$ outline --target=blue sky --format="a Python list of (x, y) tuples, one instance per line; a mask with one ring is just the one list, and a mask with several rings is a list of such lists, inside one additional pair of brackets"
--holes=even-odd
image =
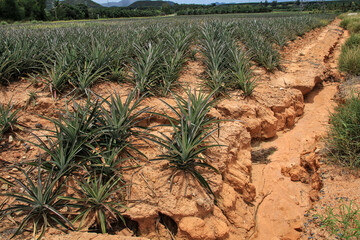
[[(233, 3), (250, 2), (252, 1), (250, 0), (243, 1), (241, 0), (173, 0), (173, 2), (185, 4), (209, 4), (215, 2), (220, 2)], [(121, 0), (94, 0), (95, 2), (100, 3), (105, 3), (109, 1), (110, 2), (117, 2)], [(254, 2), (258, 2), (260, 0), (258, 0)]]

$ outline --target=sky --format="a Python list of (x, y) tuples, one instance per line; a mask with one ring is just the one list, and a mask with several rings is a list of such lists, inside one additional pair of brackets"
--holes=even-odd
[[(174, 2), (182, 4), (208, 4), (216, 2), (236, 3), (247, 2), (251, 2), (251, 0), (245, 0), (247, 1), (241, 0), (171, 0)], [(98, 3), (105, 3), (109, 1), (110, 2), (117, 2), (121, 0), (92, 0)], [(258, 0), (254, 2), (258, 2), (260, 0)]]

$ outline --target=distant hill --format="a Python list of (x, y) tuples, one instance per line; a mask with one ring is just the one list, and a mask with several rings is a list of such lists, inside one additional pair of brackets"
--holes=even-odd
[[(101, 5), (105, 7), (127, 7), (137, 1), (138, 0), (121, 0), (117, 2), (102, 3)], [(226, 2), (214, 2), (211, 4), (215, 3), (216, 6), (221, 5), (225, 5), (232, 4), (230, 5), (236, 4), (234, 5), (241, 4), (247, 4), (251, 3), (254, 4), (262, 2), (265, 2), (265, 0), (242, 0), (244, 1), (239, 1), (239, 3), (231, 3), (224, 1)], [(283, 2), (295, 2), (295, 0), (277, 0), (278, 3)], [(320, 0), (306, 0), (306, 2), (313, 2), (318, 1)], [(270, 3), (274, 0), (268, 0), (269, 4)], [(211, 5), (209, 4), (198, 4), (201, 5)], [(323, 0), (326, 1), (334, 1), (332, 0)], [(194, 2), (195, 5), (196, 3), (196, 1), (192, 1)], [(115, 1), (113, 0), (108, 0), (111, 1)], [(156, 2), (160, 2), (158, 1), (153, 1)], [(148, 0), (146, 1), (150, 1), (152, 0)], [(167, 1), (162, 1), (165, 2)]]
[(84, 4), (85, 5), (89, 7), (90, 8), (97, 8), (102, 7), (101, 5), (91, 0), (64, 0), (64, 2), (70, 5)]
[(168, 3), (173, 6), (174, 2), (168, 1), (137, 1), (128, 6), (130, 8), (161, 8), (164, 3)]
[[(62, 0), (64, 1), (59, 1), (65, 3), (66, 3), (70, 5), (74, 5), (83, 4), (89, 7), (90, 8), (99, 8), (103, 7), (103, 6), (91, 0)], [(48, 9), (52, 9), (54, 7), (56, 0), (47, 0), (46, 4), (46, 8)]]
[(141, 1), (133, 0), (122, 0), (118, 2), (112, 2), (104, 3), (100, 4), (105, 7), (121, 7), (140, 8), (147, 8), (152, 7), (159, 8), (161, 7), (163, 3), (168, 3), (173, 6), (174, 2), (168, 1), (157, 1), (145, 0)]
[(130, 5), (136, 1), (137, 0), (122, 0), (118, 2), (112, 2), (100, 4), (103, 6), (106, 7), (126, 7)]

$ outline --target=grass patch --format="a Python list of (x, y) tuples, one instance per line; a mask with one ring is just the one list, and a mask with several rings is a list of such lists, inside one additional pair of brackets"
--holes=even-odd
[(340, 27), (345, 28), (343, 29), (347, 29), (348, 24), (351, 22), (351, 18), (345, 18), (347, 17), (343, 18), (343, 19), (340, 23)]
[(328, 149), (329, 147), (330, 160), (334, 161), (339, 164), (348, 167), (360, 167), (360, 95), (358, 94), (348, 99), (345, 104), (338, 106), (335, 110), (335, 112), (330, 115), (330, 128), (327, 141)]
[(347, 25), (347, 29), (352, 33), (359, 33), (360, 31), (360, 19), (359, 19), (352, 21)]
[(351, 29), (351, 28), (355, 27), (355, 24), (356, 26), (358, 22), (360, 25), (360, 17), (358, 16), (342, 16), (342, 21), (340, 23), (340, 27), (344, 28), (345, 29), (349, 30), (353, 33)]
[(352, 34), (349, 39), (348, 38), (344, 45), (346, 47), (353, 48), (351, 47), (356, 47), (360, 46), (360, 34)]
[(339, 66), (340, 70), (349, 74), (358, 75), (360, 74), (360, 47), (348, 47), (344, 46), (342, 50), (341, 54), (339, 58)]
[(359, 35), (360, 29), (360, 16), (348, 16), (344, 17), (340, 25), (342, 27), (349, 30), (351, 34), (350, 38), (346, 41), (342, 49), (341, 54), (339, 58), (339, 69), (344, 72), (354, 75), (360, 75), (360, 33)]
[(360, 235), (360, 211), (358, 206), (351, 201), (347, 204), (340, 202), (340, 205), (336, 208), (327, 207), (326, 211), (324, 215), (317, 215), (320, 220), (320, 226), (326, 230), (330, 235), (330, 236), (334, 236), (338, 239), (359, 239)]

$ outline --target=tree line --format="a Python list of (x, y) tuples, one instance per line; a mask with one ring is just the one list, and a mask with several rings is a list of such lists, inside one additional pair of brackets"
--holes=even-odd
[(172, 14), (183, 15), (227, 14), (230, 13), (255, 13), (270, 12), (274, 10), (281, 11), (299, 11), (303, 10), (310, 11), (335, 11), (344, 12), (349, 10), (356, 11), (360, 10), (360, 5), (359, 1), (339, 1), (307, 2), (303, 4), (300, 0), (289, 2), (283, 2), (279, 3), (275, 0), (271, 2), (266, 1), (258, 3), (217, 5), (215, 4), (209, 5), (187, 4), (171, 4), (164, 2), (161, 7), (152, 7), (150, 6), (137, 8), (123, 7), (110, 7), (90, 8), (84, 4), (71, 5), (62, 1), (56, 0), (50, 9), (46, 9), (46, 0), (0, 0), (0, 20), (12, 21), (47, 20), (61, 20), (84, 19), (111, 18), (134, 17), (146, 17)]
[(0, 0), (0, 19), (16, 21), (27, 20), (47, 20), (47, 15), (45, 10), (46, 6), (46, 0)]

